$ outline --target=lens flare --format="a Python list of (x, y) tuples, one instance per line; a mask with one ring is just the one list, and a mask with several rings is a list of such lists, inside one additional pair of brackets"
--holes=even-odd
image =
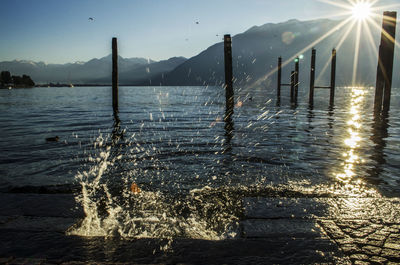
[(355, 4), (352, 9), (352, 15), (355, 19), (359, 20), (363, 20), (368, 18), (370, 17), (372, 13), (371, 8), (371, 4), (366, 2), (359, 2)]

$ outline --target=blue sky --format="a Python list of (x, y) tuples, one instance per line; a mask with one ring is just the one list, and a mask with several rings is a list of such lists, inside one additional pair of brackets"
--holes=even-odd
[[(141, 57), (161, 60), (176, 56), (192, 57), (216, 42), (221, 41), (223, 34), (239, 34), (254, 25), (282, 22), (292, 19), (306, 20), (324, 17), (331, 17), (344, 9), (318, 0), (66, 0), (1, 0), (0, 17), (0, 61), (19, 59), (41, 61), (48, 63), (61, 63), (81, 61), (102, 57), (110, 53), (111, 40), (114, 36), (118, 38), (119, 52), (122, 57)], [(396, 0), (380, 0), (377, 5), (398, 4)], [(385, 9), (399, 11), (399, 6)], [(348, 2), (345, 0), (330, 0), (336, 2)], [(88, 18), (93, 17), (93, 22)]]

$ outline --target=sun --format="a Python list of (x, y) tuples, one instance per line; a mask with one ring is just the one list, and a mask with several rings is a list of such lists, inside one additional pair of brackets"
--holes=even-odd
[[(340, 29), (341, 34), (338, 34), (339, 38), (336, 46), (336, 50), (339, 51), (348, 36), (355, 36), (354, 43), (354, 54), (352, 80), (352, 84), (356, 85), (359, 58), (361, 35), (366, 36), (367, 41), (371, 49), (376, 49), (376, 42), (373, 36), (373, 29), (380, 31), (382, 30), (381, 25), (379, 22), (382, 17), (380, 14), (385, 10), (396, 9), (400, 7), (399, 1), (391, 4), (387, 3), (383, 5), (380, 0), (314, 0), (329, 5), (334, 8), (331, 14), (322, 18), (340, 19), (337, 25), (306, 45), (291, 57), (282, 63), (282, 67), (292, 62), (298, 55), (303, 53), (315, 46), (333, 34), (337, 33)], [(266, 75), (256, 82), (262, 82), (278, 71), (278, 68), (275, 68)], [(330, 60), (328, 60), (316, 80), (318, 81), (323, 75), (325, 71), (329, 66)], [(400, 47), (400, 44), (396, 41), (395, 43), (396, 47)], [(382, 32), (387, 36), (388, 32)]]
[(355, 4), (354, 4), (352, 8), (352, 15), (355, 19), (360, 20), (364, 20), (370, 17), (372, 13), (371, 6), (371, 4), (366, 2), (359, 2)]

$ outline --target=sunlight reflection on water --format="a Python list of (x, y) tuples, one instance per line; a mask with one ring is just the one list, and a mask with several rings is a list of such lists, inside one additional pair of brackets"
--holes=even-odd
[(348, 138), (344, 139), (345, 149), (343, 155), (346, 159), (343, 165), (343, 173), (336, 174), (336, 178), (340, 181), (344, 183), (350, 183), (356, 175), (354, 168), (363, 161), (357, 151), (361, 139), (359, 131), (362, 126), (360, 119), (360, 109), (365, 98), (364, 97), (365, 93), (364, 88), (354, 87), (352, 89), (349, 114), (351, 115), (347, 122), (348, 128), (347, 130), (348, 134)]
[(365, 157), (366, 155), (365, 150), (361, 151), (366, 141), (367, 134), (365, 134), (366, 124), (364, 124), (361, 116), (363, 112), (363, 106), (366, 100), (366, 87), (352, 87), (351, 89), (348, 115), (348, 119), (346, 123), (347, 126), (345, 132), (347, 134), (342, 143), (342, 147), (344, 151), (342, 154), (344, 160), (341, 164), (342, 168), (341, 171), (332, 173), (339, 182), (335, 187), (336, 191), (335, 193), (347, 196), (355, 196), (359, 197), (370, 196), (381, 196), (377, 190), (373, 187), (367, 186), (365, 180), (363, 179), (364, 175), (359, 175), (362, 171), (357, 168), (361, 165), (365, 163)]

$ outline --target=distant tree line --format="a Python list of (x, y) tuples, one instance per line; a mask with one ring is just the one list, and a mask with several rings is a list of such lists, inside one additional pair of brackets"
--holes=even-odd
[(0, 83), (1, 87), (9, 86), (18, 87), (31, 87), (35, 86), (35, 84), (33, 80), (32, 80), (30, 76), (26, 75), (19, 76), (13, 75), (8, 71), (2, 71), (0, 75)]

